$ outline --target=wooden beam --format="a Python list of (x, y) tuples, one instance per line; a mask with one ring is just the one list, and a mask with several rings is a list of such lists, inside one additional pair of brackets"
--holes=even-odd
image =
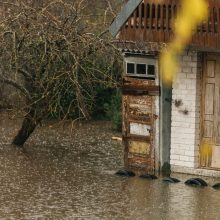
[(109, 30), (113, 37), (117, 37), (116, 36), (125, 23), (138, 6), (142, 1), (143, 0), (129, 0), (128, 2), (122, 10), (115, 19), (111, 25), (109, 29)]

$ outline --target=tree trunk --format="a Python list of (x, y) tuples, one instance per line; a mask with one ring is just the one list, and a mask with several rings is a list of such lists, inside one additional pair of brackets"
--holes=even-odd
[(29, 137), (33, 132), (38, 124), (39, 124), (39, 120), (36, 120), (35, 115), (35, 111), (33, 110), (31, 110), (25, 117), (23, 121), (22, 126), (18, 133), (14, 139), (12, 143), (12, 144), (17, 146), (22, 147)]

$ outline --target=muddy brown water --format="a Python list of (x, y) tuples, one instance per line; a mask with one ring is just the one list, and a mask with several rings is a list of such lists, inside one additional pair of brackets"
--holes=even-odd
[(220, 180), (209, 178), (203, 178), (209, 183), (209, 187), (205, 188), (198, 188), (186, 186), (182, 182), (191, 176), (176, 174), (172, 175), (183, 181), (177, 184), (169, 184), (163, 183), (161, 176), (158, 180), (150, 181), (137, 178), (123, 178), (114, 175), (115, 171), (123, 166), (123, 151), (121, 145), (111, 140), (113, 134), (110, 123), (104, 122), (93, 122), (73, 127), (71, 131), (71, 125), (60, 126), (52, 123), (37, 129), (34, 135), (28, 142), (23, 152), (10, 146), (10, 141), (18, 128), (18, 124), (17, 120), (7, 120), (5, 116), (0, 118), (0, 130), (1, 134), (0, 141), (0, 219), (98, 219), (144, 219), (148, 220), (193, 219), (220, 219), (220, 191), (212, 189), (210, 185)]

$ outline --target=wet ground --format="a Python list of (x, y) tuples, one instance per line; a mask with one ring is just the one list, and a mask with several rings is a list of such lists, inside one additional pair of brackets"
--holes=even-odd
[(211, 178), (204, 178), (210, 185), (206, 188), (198, 188), (185, 186), (183, 182), (191, 176), (175, 174), (182, 182), (175, 184), (167, 184), (162, 182), (162, 178), (153, 181), (145, 180), (136, 177), (128, 178), (124, 178), (113, 175), (116, 170), (123, 166), (122, 160), (123, 154), (122, 148), (120, 144), (111, 140), (113, 134), (110, 123), (104, 122), (95, 122), (84, 124), (80, 126), (76, 125), (51, 123), (38, 128), (25, 147), (25, 151), (21, 151), (10, 146), (10, 141), (15, 134), (19, 124), (16, 120), (6, 120), (6, 116), (0, 116), (0, 210), (0, 219), (112, 219), (129, 219), (133, 220), (144, 219), (148, 220), (193, 219), (220, 219), (220, 191), (213, 189), (209, 186), (218, 181)]

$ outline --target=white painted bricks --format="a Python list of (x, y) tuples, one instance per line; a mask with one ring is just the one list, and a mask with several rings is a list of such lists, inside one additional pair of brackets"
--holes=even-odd
[[(201, 62), (197, 53), (192, 52), (188, 52), (183, 55), (180, 59), (180, 66), (177, 77), (173, 85), (173, 89), (172, 93), (173, 97), (172, 113), (171, 132), (171, 154), (170, 159), (171, 167), (173, 166), (193, 168), (197, 168), (199, 159), (199, 145), (200, 121), (200, 81), (201, 73), (200, 75)], [(181, 100), (183, 104), (179, 107), (175, 106), (175, 100)]]

